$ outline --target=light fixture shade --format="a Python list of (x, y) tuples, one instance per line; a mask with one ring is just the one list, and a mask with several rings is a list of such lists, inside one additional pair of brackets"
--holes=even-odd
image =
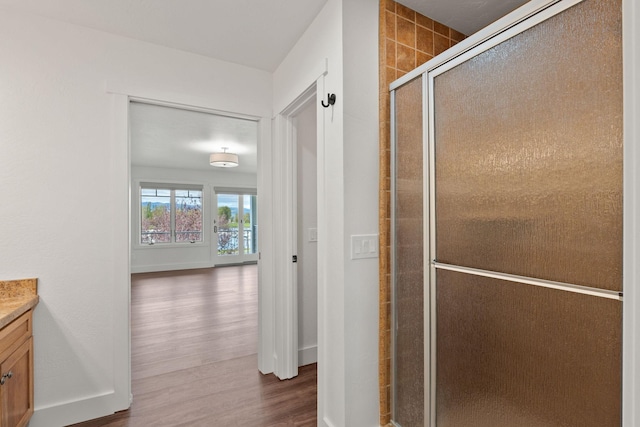
[(210, 154), (210, 165), (216, 167), (222, 167), (226, 168), (233, 167), (238, 167), (238, 155), (233, 153), (221, 152), (223, 153), (214, 153)]

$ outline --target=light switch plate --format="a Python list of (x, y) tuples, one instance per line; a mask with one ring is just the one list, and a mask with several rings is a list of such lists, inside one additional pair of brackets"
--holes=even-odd
[(308, 231), (309, 238), (308, 241), (311, 242), (317, 242), (318, 239), (317, 228), (309, 228)]
[(369, 234), (367, 235), (351, 235), (351, 259), (377, 258), (379, 254), (378, 253), (378, 234)]

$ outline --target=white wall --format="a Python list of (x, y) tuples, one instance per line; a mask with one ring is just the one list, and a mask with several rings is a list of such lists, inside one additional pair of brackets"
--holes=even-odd
[(378, 102), (378, 39), (379, 13), (378, 2), (367, 0), (343, 0), (344, 90), (344, 208), (345, 228), (344, 242), (346, 262), (344, 285), (345, 303), (345, 366), (346, 426), (370, 426), (379, 425), (379, 395), (378, 391), (379, 269), (378, 258), (349, 260), (350, 236), (356, 234), (378, 234), (379, 133)]
[(114, 116), (114, 96), (105, 92), (105, 81), (119, 82), (123, 86), (144, 87), (148, 94), (161, 93), (161, 98), (189, 99), (208, 108), (266, 117), (271, 117), (271, 74), (182, 52), (57, 22), (3, 10), (0, 16), (0, 196), (0, 274), (3, 279), (38, 277), (41, 301), (35, 311), (34, 323), (35, 349), (35, 413), (30, 427), (63, 425), (122, 409), (129, 396), (120, 387), (127, 371), (118, 362), (126, 348), (126, 330), (116, 329), (128, 315), (128, 307), (121, 299), (128, 288), (128, 185), (126, 144), (113, 144), (114, 123), (124, 118)]
[(340, 427), (378, 426), (378, 259), (350, 260), (350, 235), (378, 233), (378, 172), (377, 65), (378, 3), (365, 0), (329, 0), (318, 17), (274, 74), (274, 112), (279, 112), (289, 104), (318, 77), (317, 69), (326, 57), (328, 64), (328, 73), (318, 91), (322, 97), (334, 92), (338, 98), (335, 106), (322, 110), (319, 133), (324, 141), (318, 153), (318, 165), (322, 179), (318, 183), (318, 229), (319, 233), (318, 300), (319, 319), (318, 410), (319, 425)]
[[(131, 215), (133, 220), (131, 230), (131, 273), (176, 270), (213, 267), (215, 261), (212, 257), (217, 249), (217, 242), (212, 234), (213, 187), (218, 186), (229, 187), (256, 188), (256, 175), (215, 170), (210, 171), (132, 166), (131, 171)], [(185, 244), (178, 247), (174, 245), (167, 246), (159, 245), (139, 245), (139, 224), (137, 220), (140, 216), (139, 207), (139, 186), (141, 182), (154, 182), (203, 185), (203, 243)]]
[(298, 365), (301, 366), (317, 362), (317, 320), (318, 316), (317, 305), (317, 241), (311, 241), (310, 230), (315, 229), (317, 234), (317, 142), (316, 104), (312, 100), (295, 118), (296, 135), (297, 179), (297, 250), (298, 260), (297, 264), (298, 318)]
[[(318, 165), (322, 178), (318, 183), (318, 289), (318, 421), (319, 426), (338, 427), (345, 426), (345, 358), (344, 335), (345, 316), (344, 305), (344, 248), (342, 243), (344, 234), (343, 171), (343, 104), (342, 17), (342, 0), (328, 0), (323, 9), (285, 59), (274, 73), (274, 112), (279, 113), (307, 88), (320, 77), (326, 60), (329, 70), (317, 90), (321, 95), (329, 92), (337, 94), (337, 102), (333, 107), (321, 110), (322, 119), (318, 131), (323, 137), (323, 147), (318, 153)], [(275, 139), (273, 145), (283, 142)]]

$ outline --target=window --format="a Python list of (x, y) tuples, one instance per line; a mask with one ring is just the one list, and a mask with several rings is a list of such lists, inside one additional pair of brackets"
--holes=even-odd
[(216, 222), (217, 226), (218, 246), (218, 255), (223, 256), (229, 255), (250, 254), (257, 254), (257, 196), (250, 194), (231, 194), (223, 192), (216, 195), (218, 214)]
[(142, 184), (140, 190), (140, 209), (141, 214), (140, 221), (140, 244), (148, 245), (174, 243), (194, 243), (203, 241), (202, 222), (202, 187), (190, 187), (166, 184)]

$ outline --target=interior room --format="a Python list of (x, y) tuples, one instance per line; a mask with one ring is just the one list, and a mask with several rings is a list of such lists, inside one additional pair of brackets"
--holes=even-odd
[[(147, 223), (142, 231), (140, 221), (131, 221), (131, 273), (178, 270), (257, 262), (257, 208), (255, 200), (257, 185), (258, 122), (249, 119), (150, 103), (132, 102), (130, 106), (130, 122), (132, 218), (142, 218), (145, 213), (150, 218), (162, 208), (167, 220), (163, 223)], [(171, 201), (176, 211), (181, 203), (173, 200), (167, 191), (173, 189), (196, 192), (179, 199), (190, 208), (196, 208), (199, 216), (198, 224), (176, 224), (176, 218), (171, 219)], [(217, 166), (210, 158), (228, 155), (233, 163), (223, 162)], [(184, 229), (185, 235), (169, 236), (165, 233)], [(184, 227), (191, 226), (199, 234), (189, 235)], [(196, 197), (194, 206), (190, 204), (189, 195)], [(167, 196), (159, 196), (163, 186)], [(215, 225), (211, 230), (202, 223)], [(145, 197), (144, 192), (155, 195)], [(162, 235), (159, 227), (165, 227)], [(228, 214), (220, 216), (222, 210)], [(170, 228), (173, 220), (174, 230)]]
[[(520, 35), (544, 27), (565, 13), (600, 3), (593, 0), (469, 1), (463, 0), (280, 0), (269, 2), (165, 1), (0, 0), (0, 219), (0, 304), (18, 304), (0, 319), (0, 401), (17, 409), (0, 414), (0, 425), (67, 426), (124, 411), (137, 403), (132, 386), (132, 278), (250, 268), (256, 276), (256, 351), (250, 364), (255, 373), (276, 387), (306, 376), (304, 366), (317, 363), (316, 419), (305, 424), (332, 427), (468, 425), (468, 419), (488, 414), (479, 425), (549, 425), (571, 414), (569, 400), (556, 405), (537, 392), (532, 400), (515, 385), (552, 377), (549, 396), (572, 396), (582, 387), (589, 392), (576, 411), (584, 416), (597, 407), (591, 419), (625, 427), (640, 426), (639, 311), (640, 204), (638, 198), (640, 87), (640, 6), (634, 0), (611, 0), (615, 17), (602, 13), (580, 15), (562, 40), (594, 40), (601, 59), (560, 72), (542, 61), (522, 62), (534, 72), (546, 100), (563, 100), (566, 91), (589, 95), (590, 104), (601, 107), (612, 94), (617, 110), (571, 120), (572, 103), (541, 120), (527, 111), (547, 111), (510, 79), (512, 97), (487, 74), (469, 84), (450, 76), (482, 60), (503, 71), (516, 56), (533, 61), (545, 52), (567, 62), (559, 43), (547, 43), (544, 49), (500, 51)], [(242, 133), (251, 146), (191, 137), (191, 155), (172, 146), (171, 130), (203, 130)], [(563, 190), (526, 197), (533, 183), (558, 182), (585, 190), (576, 205), (561, 205)], [(495, 106), (548, 132), (492, 128)], [(559, 256), (543, 264), (544, 274), (532, 266), (548, 241)], [(562, 312), (582, 327), (580, 336), (563, 348), (558, 337), (571, 336)], [(398, 268), (405, 268), (412, 286), (405, 296), (397, 291)], [(547, 377), (533, 362), (542, 360), (567, 368)], [(556, 137), (568, 128), (586, 131), (562, 145)], [(560, 159), (568, 161), (549, 173), (537, 166)], [(525, 331), (539, 347), (516, 346)], [(611, 85), (599, 89), (587, 78), (599, 75)], [(189, 426), (205, 421), (194, 413), (181, 420)], [(211, 161), (236, 162), (239, 167), (215, 168)], [(581, 151), (593, 140), (602, 142), (595, 151)], [(491, 166), (494, 175), (478, 172), (479, 164)], [(502, 97), (488, 102), (482, 88)], [(510, 256), (516, 259), (511, 270), (500, 261)], [(522, 179), (516, 187), (505, 184), (505, 177)], [(531, 141), (544, 141), (546, 150), (526, 145)], [(561, 168), (571, 178), (551, 180)], [(554, 260), (571, 255), (567, 269)], [(201, 166), (183, 162), (196, 153)], [(549, 357), (565, 348), (567, 359)], [(514, 200), (522, 202), (511, 212), (505, 206)], [(151, 162), (162, 151), (166, 164)], [(178, 215), (196, 217), (188, 226)], [(478, 359), (491, 362), (473, 370)], [(491, 370), (502, 361), (505, 370)]]

